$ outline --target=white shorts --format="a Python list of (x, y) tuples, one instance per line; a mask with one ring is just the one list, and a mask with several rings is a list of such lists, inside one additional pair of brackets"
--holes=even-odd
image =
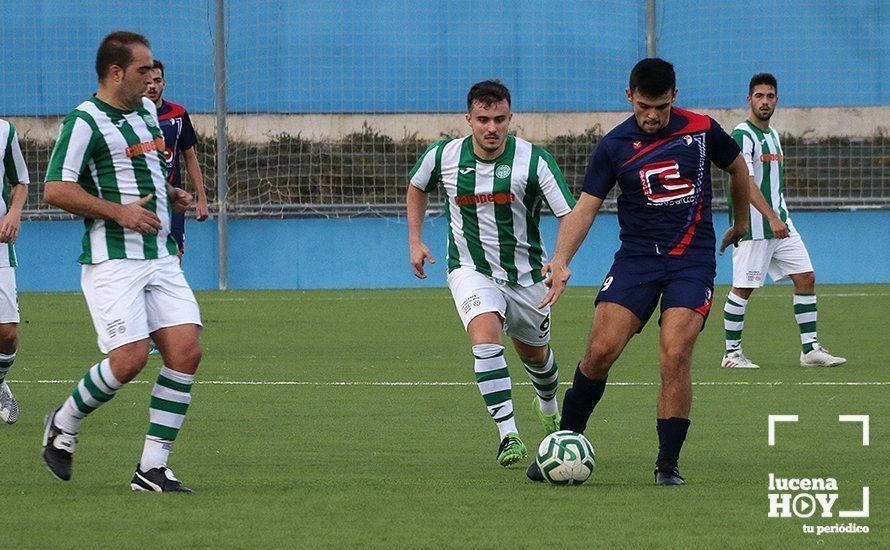
[(763, 239), (742, 241), (733, 250), (733, 286), (737, 288), (759, 288), (763, 286), (767, 273), (773, 281), (778, 282), (793, 274), (805, 273), (814, 271), (806, 248), (799, 234), (795, 232), (785, 239)]
[(98, 346), (103, 354), (126, 344), (148, 338), (151, 333), (162, 328), (186, 324), (201, 325), (199, 307), (182, 271), (176, 256), (169, 256), (156, 260), (112, 259), (93, 265), (82, 265), (82, 288), (98, 337)]
[(15, 274), (15, 268), (9, 267), (2, 267), (0, 270), (0, 324), (13, 323), (19, 323), (20, 319), (17, 298), (17, 292)]
[(475, 316), (488, 312), (497, 312), (504, 321), (504, 332), (509, 336), (531, 346), (546, 346), (550, 339), (550, 306), (539, 310), (538, 305), (546, 294), (547, 288), (544, 283), (540, 282), (528, 287), (524, 287), (489, 277), (469, 268), (457, 268), (448, 275), (447, 282), (465, 330)]

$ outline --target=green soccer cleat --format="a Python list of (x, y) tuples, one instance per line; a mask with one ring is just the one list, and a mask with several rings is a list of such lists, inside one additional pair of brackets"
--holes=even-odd
[(499, 446), (497, 459), (501, 466), (507, 467), (527, 457), (527, 450), (525, 445), (521, 440), (518, 434), (513, 433), (504, 437)]
[(553, 433), (560, 430), (561, 416), (559, 412), (549, 415), (543, 413), (540, 407), (540, 403), (538, 397), (533, 397), (533, 407), (537, 416), (543, 425), (546, 433), (547, 434)]

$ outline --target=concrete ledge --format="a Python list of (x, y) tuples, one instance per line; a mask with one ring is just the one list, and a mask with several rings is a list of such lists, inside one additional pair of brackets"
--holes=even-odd
[[(234, 142), (264, 143), (281, 134), (298, 135), (311, 140), (337, 140), (350, 133), (361, 133), (366, 126), (397, 141), (412, 137), (430, 142), (445, 136), (465, 135), (468, 131), (463, 113), (432, 114), (232, 114), (228, 115), (229, 135)], [(837, 137), (870, 137), (890, 134), (890, 106), (845, 108), (780, 108), (774, 118), (774, 126), (783, 134), (814, 138)], [(512, 125), (517, 134), (531, 141), (542, 142), (561, 135), (582, 134), (587, 130), (598, 127), (605, 133), (630, 115), (629, 111), (617, 112), (515, 113)], [(45, 117), (10, 117), (21, 137), (48, 142), (56, 139), (61, 116)], [(726, 129), (730, 129), (747, 116), (747, 109), (704, 109), (692, 109), (711, 115)], [(199, 134), (213, 137), (216, 126), (214, 114), (196, 114), (191, 116)]]

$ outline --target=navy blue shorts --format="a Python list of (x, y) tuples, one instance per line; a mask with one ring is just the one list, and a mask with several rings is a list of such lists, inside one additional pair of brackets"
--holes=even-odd
[(660, 301), (660, 312), (672, 307), (683, 307), (694, 310), (707, 319), (711, 307), (713, 291), (713, 282), (716, 275), (714, 261), (691, 260), (668, 256), (625, 256), (616, 258), (596, 299), (596, 304), (602, 301), (616, 303), (630, 310), (641, 320), (640, 333)]
[(180, 253), (184, 253), (184, 237), (185, 215), (179, 213), (173, 212), (171, 219), (171, 233), (177, 243)]

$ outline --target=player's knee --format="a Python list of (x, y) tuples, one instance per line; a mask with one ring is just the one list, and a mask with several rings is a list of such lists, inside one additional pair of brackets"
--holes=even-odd
[(692, 352), (691, 347), (681, 346), (668, 346), (661, 351), (661, 369), (663, 376), (675, 377), (684, 373), (688, 374), (691, 361)]
[(809, 272), (801, 274), (796, 277), (795, 284), (798, 290), (804, 292), (812, 292), (814, 288), (815, 284), (815, 272)]
[(543, 347), (523, 350), (516, 350), (522, 362), (526, 364), (542, 364), (547, 361), (548, 349), (547, 345)]
[(180, 370), (184, 372), (194, 372), (199, 364), (203, 353), (199, 344), (197, 341), (184, 347), (176, 353), (173, 359), (169, 362), (168, 366), (177, 367), (173, 370)]
[(593, 342), (589, 347), (586, 354), (579, 367), (584, 374), (589, 378), (594, 379), (602, 379), (607, 375), (612, 365), (620, 352), (621, 351), (607, 344), (597, 342)]
[(125, 383), (135, 378), (144, 368), (148, 364), (147, 351), (144, 353), (130, 353), (126, 355), (115, 354), (109, 358), (111, 368), (115, 376), (120, 382)]
[(203, 354), (202, 347), (196, 342), (190, 349), (188, 353), (188, 361), (196, 367), (200, 362), (202, 358)]
[(0, 324), (0, 353), (9, 354), (13, 353), (17, 350), (18, 340), (17, 325), (13, 324)]

